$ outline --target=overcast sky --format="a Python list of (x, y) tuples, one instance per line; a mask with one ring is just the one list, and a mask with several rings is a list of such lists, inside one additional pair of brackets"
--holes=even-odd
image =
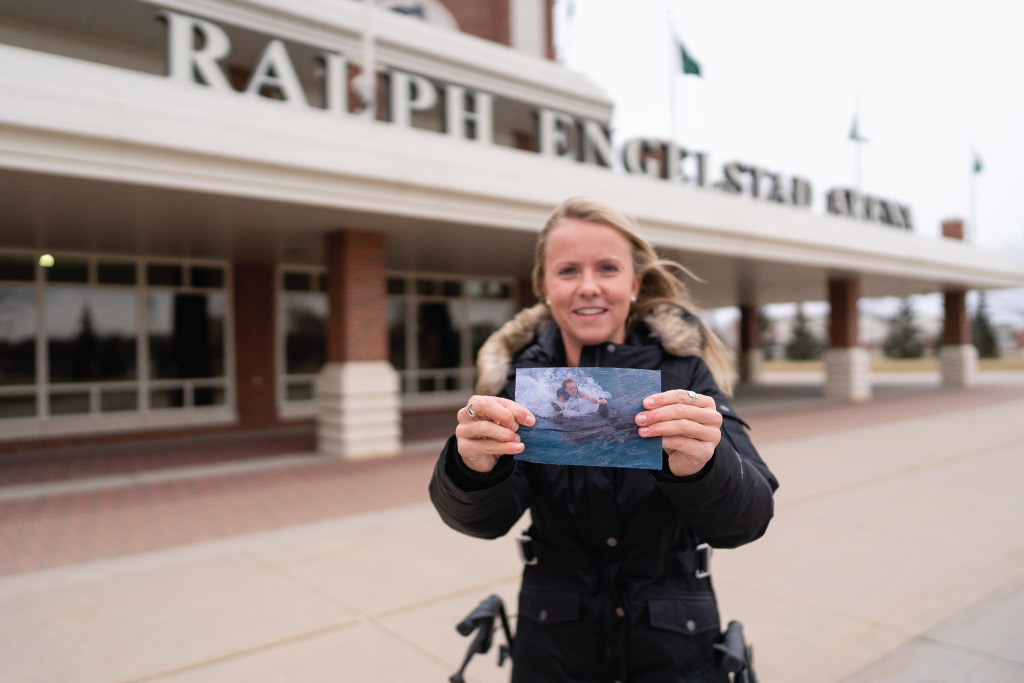
[[(675, 136), (682, 146), (709, 153), (710, 180), (718, 180), (722, 163), (736, 160), (812, 181), (815, 211), (824, 211), (824, 194), (830, 187), (856, 187), (855, 145), (848, 139), (854, 116), (867, 143), (861, 145), (861, 190), (911, 206), (917, 233), (937, 238), (941, 219), (958, 216), (970, 221), (972, 182), (975, 188), (977, 225), (968, 226), (968, 238), (979, 245), (1013, 252), (1024, 261), (1024, 203), (1021, 199), (1024, 157), (1024, 89), (1020, 86), (1024, 61), (1024, 3), (1016, 0), (937, 1), (913, 0), (862, 0), (852, 3), (793, 0), (719, 2), (680, 0), (559, 0), (556, 9), (559, 55), (568, 66), (588, 74), (615, 101), (614, 134), (617, 142), (636, 136)], [(988, 299), (1004, 321), (1024, 324), (1024, 290), (991, 292)], [(702, 68), (702, 78), (680, 75), (673, 31)], [(922, 310), (937, 311), (936, 297), (920, 297)], [(973, 177), (974, 150), (983, 161), (983, 172)], [(675, 122), (670, 94), (676, 91)]]

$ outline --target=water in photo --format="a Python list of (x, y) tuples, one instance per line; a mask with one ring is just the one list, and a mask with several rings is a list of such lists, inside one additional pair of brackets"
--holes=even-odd
[(538, 420), (534, 428), (520, 427), (519, 434), (525, 448), (516, 458), (533, 462), (552, 464), (660, 469), (662, 464), (661, 438), (640, 438), (635, 420), (635, 415), (643, 410), (642, 399), (661, 391), (660, 371), (610, 368), (563, 368), (517, 369), (515, 401), (529, 409)]

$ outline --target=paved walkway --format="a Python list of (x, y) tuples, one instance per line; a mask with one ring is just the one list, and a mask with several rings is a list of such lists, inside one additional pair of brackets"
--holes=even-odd
[[(481, 598), (495, 591), (513, 606), (519, 568), (513, 542), (469, 540), (443, 527), (426, 501), (426, 481), (450, 417), (420, 418), (406, 430), (417, 438), (401, 457), (370, 462), (340, 463), (309, 453), (310, 435), (299, 430), (249, 438), (243, 435), (0, 456), (0, 681), (443, 681), (458, 665), (467, 643), (452, 627)], [(1024, 671), (1024, 376), (983, 377), (980, 386), (956, 392), (912, 381), (880, 384), (873, 402), (851, 406), (823, 401), (797, 382), (740, 393), (735, 404), (752, 425), (755, 441), (780, 479), (776, 517), (764, 539), (742, 549), (716, 552), (713, 566), (724, 619), (742, 618), (755, 645), (762, 682), (1022, 681)], [(507, 669), (496, 669), (493, 652), (470, 665), (470, 681), (507, 681)]]

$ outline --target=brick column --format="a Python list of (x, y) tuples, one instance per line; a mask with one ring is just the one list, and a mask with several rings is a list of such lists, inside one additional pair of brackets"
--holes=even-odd
[[(974, 383), (976, 379), (978, 355), (977, 350), (971, 341), (969, 323), (966, 311), (966, 290), (945, 290), (944, 295), (945, 321), (942, 344), (939, 351), (940, 369), (943, 386), (968, 386)], [(942, 222), (942, 234), (944, 238), (964, 240), (963, 220), (959, 219), (950, 219)]]
[(739, 373), (740, 381), (749, 384), (757, 384), (761, 379), (763, 360), (763, 353), (760, 343), (760, 331), (759, 308), (753, 305), (740, 305), (739, 337), (740, 341)]
[(236, 402), (239, 425), (246, 428), (260, 428), (273, 424), (277, 419), (275, 392), (274, 342), (275, 338), (275, 310), (269, 303), (274, 301), (274, 267), (269, 264), (234, 263), (233, 267), (236, 386)]
[(530, 277), (517, 279), (517, 290), (518, 305), (520, 309), (531, 307), (538, 302), (537, 298), (534, 294), (532, 288), (532, 281)]
[(867, 350), (858, 346), (858, 320), (857, 303), (859, 296), (859, 285), (855, 278), (834, 278), (829, 280), (828, 286), (830, 307), (829, 344), (825, 357), (825, 397), (852, 400), (865, 400), (871, 397), (870, 370), (870, 358)]
[(317, 380), (318, 422), (318, 448), (325, 454), (350, 459), (395, 455), (401, 451), (401, 416), (399, 400), (399, 377), (388, 361), (386, 278), (384, 235), (372, 232), (346, 230), (329, 233), (326, 238), (327, 290), (329, 306), (326, 347), (327, 361)]

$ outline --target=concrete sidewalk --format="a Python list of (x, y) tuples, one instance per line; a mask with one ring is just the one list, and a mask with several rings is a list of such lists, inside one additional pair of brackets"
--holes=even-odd
[[(724, 622), (741, 618), (754, 645), (761, 683), (973, 681), (993, 683), (1024, 681), (1024, 382), (1020, 392), (1003, 392), (999, 401), (950, 410), (958, 395), (911, 392), (897, 401), (816, 412), (810, 404), (788, 401), (795, 414), (752, 413), (781, 427), (771, 439), (757, 440), (765, 431), (753, 420), (758, 447), (781, 481), (775, 518), (764, 539), (744, 548), (714, 553), (713, 570)], [(0, 578), (0, 682), (224, 681), (444, 681), (457, 668), (468, 643), (454, 631), (454, 624), (488, 593), (499, 593), (513, 611), (520, 564), (512, 540), (479, 541), (444, 528), (428, 503), (417, 504)], [(508, 681), (508, 668), (496, 669), (494, 651), (470, 664), (468, 681)], [(811, 417), (801, 422), (801, 406)]]

